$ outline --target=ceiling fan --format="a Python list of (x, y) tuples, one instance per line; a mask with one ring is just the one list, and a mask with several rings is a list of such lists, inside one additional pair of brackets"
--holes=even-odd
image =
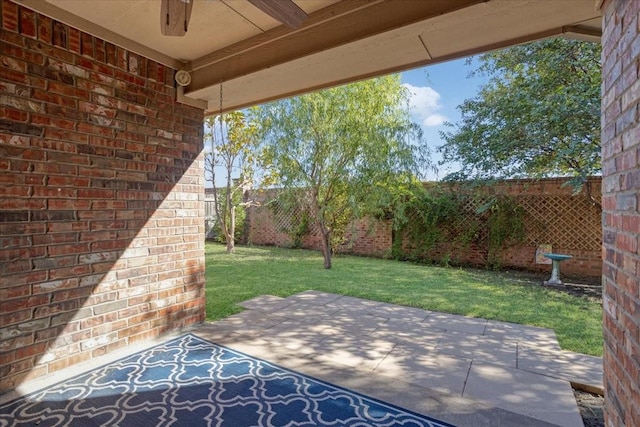
[[(161, 31), (163, 35), (170, 36), (183, 36), (186, 34), (194, 0), (162, 0), (161, 5)], [(295, 28), (299, 27), (308, 16), (293, 0), (247, 0), (254, 6), (278, 21), (290, 27)]]

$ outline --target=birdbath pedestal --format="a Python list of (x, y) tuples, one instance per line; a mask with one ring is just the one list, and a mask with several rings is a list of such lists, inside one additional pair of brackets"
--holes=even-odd
[(544, 285), (562, 286), (564, 284), (560, 279), (560, 262), (572, 258), (572, 255), (549, 253), (545, 253), (544, 256), (545, 257), (552, 260), (552, 270), (551, 277), (548, 281), (544, 281)]

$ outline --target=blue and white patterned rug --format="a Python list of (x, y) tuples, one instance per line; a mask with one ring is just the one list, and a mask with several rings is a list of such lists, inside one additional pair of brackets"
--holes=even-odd
[(200, 426), (363, 426), (445, 427), (450, 425), (313, 378), (295, 372), (207, 341), (190, 333), (63, 382), (4, 404), (0, 406), (0, 426), (115, 426), (124, 427), (181, 426), (189, 427)]

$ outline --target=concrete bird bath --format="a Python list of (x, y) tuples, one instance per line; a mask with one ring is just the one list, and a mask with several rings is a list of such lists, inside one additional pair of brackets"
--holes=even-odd
[(544, 285), (562, 286), (564, 284), (560, 279), (560, 262), (569, 259), (574, 258), (570, 255), (550, 253), (545, 253), (544, 256), (545, 257), (552, 260), (552, 270), (551, 277), (548, 281), (544, 281)]

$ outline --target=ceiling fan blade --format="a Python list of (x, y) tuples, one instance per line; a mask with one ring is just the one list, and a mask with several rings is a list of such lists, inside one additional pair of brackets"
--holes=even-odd
[(168, 36), (184, 36), (186, 33), (191, 14), (193, 4), (191, 0), (161, 0), (161, 12), (160, 21), (162, 34)]
[(308, 16), (293, 0), (247, 0), (253, 5), (268, 15), (282, 23), (290, 27), (295, 28), (299, 27)]

